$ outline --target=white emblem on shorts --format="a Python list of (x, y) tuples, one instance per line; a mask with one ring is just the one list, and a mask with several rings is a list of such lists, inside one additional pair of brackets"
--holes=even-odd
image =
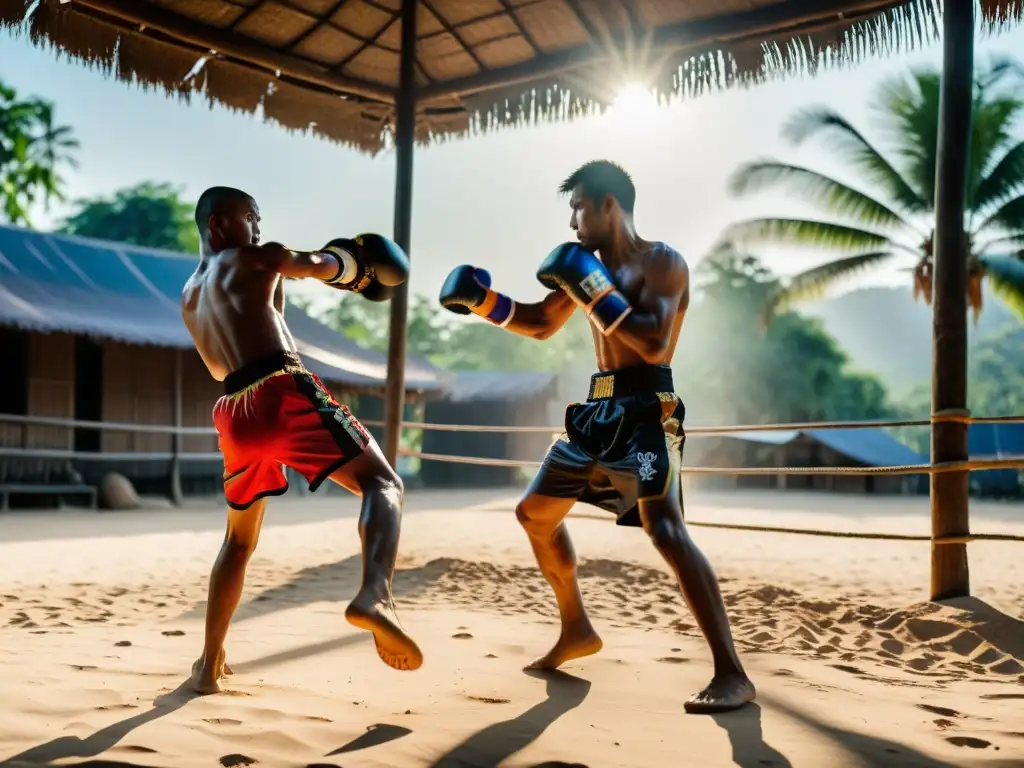
[(647, 481), (652, 480), (655, 476), (657, 471), (652, 465), (657, 458), (657, 454), (653, 452), (639, 453), (637, 457), (639, 464), (639, 473), (641, 481)]

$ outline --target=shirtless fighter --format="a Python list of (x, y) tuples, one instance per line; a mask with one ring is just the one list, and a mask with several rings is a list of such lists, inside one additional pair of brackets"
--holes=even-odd
[(225, 662), (224, 640), (242, 592), (246, 565), (257, 544), (268, 496), (283, 495), (289, 486), (282, 467), (289, 466), (305, 477), (312, 492), (328, 479), (363, 497), (359, 525), (363, 551), (362, 587), (344, 612), (349, 623), (372, 632), (380, 658), (395, 669), (414, 670), (422, 664), (422, 652), (401, 627), (395, 611), (391, 586), (400, 530), (403, 484), (366, 430), (302, 364), (284, 317), (284, 278), (314, 278), (338, 289), (356, 292), (374, 300), (385, 299), (408, 278), (408, 258), (399, 247), (377, 234), (334, 240), (318, 252), (296, 252), (276, 243), (260, 244), (260, 212), (252, 197), (236, 189), (217, 187), (204, 191), (197, 204), (196, 221), (201, 237), (201, 261), (183, 289), (182, 316), (212, 377), (224, 383), (224, 394), (214, 406), (213, 417), (225, 463), (224, 488), (229, 509), (226, 536), (211, 573), (203, 653), (192, 668), (191, 686), (202, 695), (219, 691), (221, 676), (232, 672)]
[(689, 269), (680, 254), (664, 244), (640, 239), (633, 224), (635, 189), (627, 172), (611, 162), (598, 161), (585, 164), (566, 179), (559, 190), (570, 195), (571, 219), (579, 244), (565, 243), (550, 253), (536, 275), (551, 292), (538, 304), (521, 304), (491, 289), (487, 271), (463, 265), (451, 272), (440, 293), (441, 305), (458, 314), (474, 313), (503, 328), (538, 340), (552, 336), (580, 306), (591, 320), (599, 372), (592, 377), (588, 400), (567, 406), (564, 434), (554, 443), (515, 513), (528, 535), (540, 568), (554, 591), (561, 618), (561, 635), (551, 650), (528, 666), (534, 669), (550, 669), (601, 650), (602, 642), (586, 614), (577, 580), (575, 552), (563, 520), (576, 501), (593, 504), (617, 515), (618, 525), (642, 527), (676, 574), (685, 597), (712, 651), (715, 675), (709, 685), (686, 702), (687, 711), (707, 713), (732, 710), (754, 699), (755, 691), (738, 658), (715, 575), (684, 527), (678, 469), (685, 437), (682, 425), (686, 409), (674, 391), (670, 364), (689, 301)]

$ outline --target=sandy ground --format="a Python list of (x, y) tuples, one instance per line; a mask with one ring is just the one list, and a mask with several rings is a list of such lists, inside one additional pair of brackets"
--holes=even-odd
[[(129, 513), (10, 513), (0, 521), (0, 765), (191, 766), (526, 766), (552, 768), (571, 766), (1020, 766), (1024, 757), (1024, 543), (971, 543), (973, 597), (942, 606), (926, 603), (930, 546), (925, 542), (873, 541), (693, 528), (693, 535), (716, 567), (741, 651), (760, 692), (756, 706), (714, 717), (685, 715), (681, 703), (710, 676), (709, 656), (667, 570), (640, 531), (617, 528), (593, 511), (569, 522), (580, 556), (581, 587), (606, 646), (600, 655), (567, 665), (565, 674), (535, 678), (520, 670), (558, 635), (553, 598), (533, 565), (527, 541), (510, 512), (515, 492), (409, 494), (396, 591), (403, 620), (427, 654), (424, 668), (414, 673), (393, 672), (378, 661), (369, 638), (348, 626), (341, 615), (361, 576), (355, 502), (339, 494), (273, 501), (227, 649), (236, 671), (222, 695), (193, 699), (179, 688), (201, 645), (207, 575), (222, 536), (223, 516), (211, 502), (184, 509)], [(846, 530), (926, 533), (928, 500), (749, 492), (688, 497), (688, 519)], [(1024, 505), (978, 504), (972, 508), (975, 531), (1024, 533)]]

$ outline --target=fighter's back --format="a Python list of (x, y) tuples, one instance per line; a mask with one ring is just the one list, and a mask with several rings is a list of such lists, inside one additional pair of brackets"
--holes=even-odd
[(230, 373), (250, 362), (277, 351), (295, 351), (295, 345), (283, 318), (283, 288), (280, 275), (276, 271), (258, 268), (251, 263), (253, 255), (248, 248), (226, 250), (211, 256), (204, 257), (185, 285), (182, 296), (182, 317), (206, 366), (215, 380), (222, 380)]

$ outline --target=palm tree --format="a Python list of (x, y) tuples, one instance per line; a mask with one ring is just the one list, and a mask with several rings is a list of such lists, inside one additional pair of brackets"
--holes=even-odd
[[(941, 75), (936, 70), (921, 69), (885, 82), (871, 108), (887, 143), (891, 160), (871, 143), (850, 121), (829, 108), (817, 107), (797, 112), (784, 127), (783, 135), (796, 146), (817, 135), (828, 141), (831, 150), (860, 174), (869, 193), (808, 168), (772, 160), (753, 161), (739, 168), (730, 180), (730, 191), (737, 196), (780, 187), (822, 211), (830, 220), (763, 218), (737, 222), (726, 229), (720, 240), (738, 245), (805, 246), (841, 254), (839, 258), (796, 275), (774, 295), (766, 309), (766, 317), (796, 302), (821, 295), (827, 288), (854, 273), (908, 256), (913, 257), (914, 295), (930, 303), (933, 268), (933, 230), (937, 147)], [(975, 84), (965, 223), (965, 257), (968, 262), (968, 300), (976, 321), (982, 307), (982, 283), (986, 278), (994, 292), (1024, 319), (1024, 142), (1013, 137), (1013, 122), (1024, 113), (1024, 101), (1005, 85), (1024, 73), (1019, 64), (998, 59), (980, 71)]]
[(0, 83), (0, 207), (6, 220), (12, 223), (30, 225), (29, 210), (40, 196), (47, 205), (52, 199), (63, 200), (63, 179), (57, 171), (62, 164), (75, 166), (73, 152), (79, 145), (69, 126), (55, 124), (53, 104), (38, 98), (19, 99), (16, 92)]

